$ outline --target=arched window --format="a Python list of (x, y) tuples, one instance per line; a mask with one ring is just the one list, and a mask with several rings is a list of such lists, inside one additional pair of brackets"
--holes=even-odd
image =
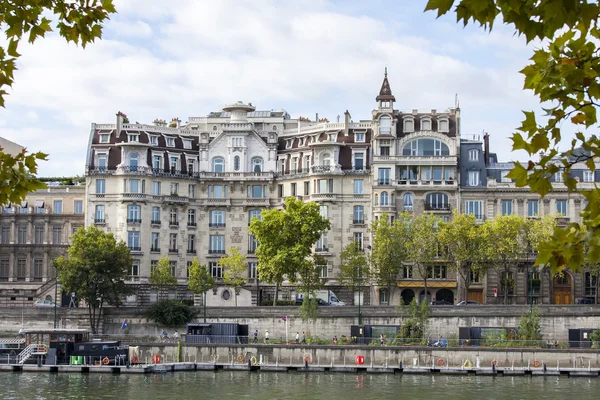
[(323, 153), (321, 156), (321, 165), (324, 166), (330, 166), (331, 164), (331, 157), (329, 153)]
[(213, 125), (212, 129), (213, 131), (217, 131), (217, 129), (218, 129), (216, 125)]
[(381, 193), (381, 206), (388, 206), (389, 204), (389, 200), (388, 193), (385, 191)]
[(213, 160), (212, 171), (215, 172), (224, 172), (224, 158), (220, 157), (215, 157)]
[(235, 156), (234, 159), (234, 169), (235, 171), (239, 171), (240, 167), (240, 158), (239, 156)]
[(263, 172), (263, 159), (260, 157), (253, 157), (251, 161), (252, 167), (252, 171), (256, 173), (259, 172)]
[(273, 125), (272, 128), (273, 131), (276, 131), (277, 130), (277, 126), (275, 125)]
[(383, 115), (379, 120), (379, 133), (380, 135), (391, 134), (391, 117), (387, 115)]
[(412, 211), (413, 209), (413, 197), (412, 193), (404, 193), (403, 198), (403, 207), (405, 211)]
[(427, 118), (428, 119), (422, 119), (421, 122), (421, 131), (430, 131), (431, 129), (431, 120)]
[(139, 154), (137, 153), (131, 153), (129, 159), (129, 166), (132, 171), (136, 171), (139, 164)]
[(414, 132), (414, 120), (411, 118), (409, 118), (404, 120), (404, 132), (411, 133), (409, 132)]
[(417, 139), (407, 143), (403, 149), (402, 156), (449, 156), (449, 149), (447, 145), (441, 141), (436, 139)]
[(425, 206), (426, 210), (440, 210), (449, 208), (448, 195), (444, 193), (431, 193), (426, 196), (426, 202)]
[(438, 121), (438, 131), (441, 132), (447, 132), (449, 131), (448, 124), (448, 120), (446, 119), (442, 119)]

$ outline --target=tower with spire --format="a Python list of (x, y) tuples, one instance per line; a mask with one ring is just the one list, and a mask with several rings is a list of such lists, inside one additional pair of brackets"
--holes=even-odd
[(393, 103), (395, 102), (395, 98), (393, 94), (388, 80), (387, 67), (385, 67), (384, 77), (381, 88), (379, 94), (376, 98), (377, 103), (378, 102), (380, 110), (386, 110), (393, 109)]

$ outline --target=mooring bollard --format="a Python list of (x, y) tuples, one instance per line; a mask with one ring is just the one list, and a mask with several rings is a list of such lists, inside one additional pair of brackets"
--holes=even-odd
[(544, 362), (543, 367), (543, 371), (545, 374), (547, 370), (547, 366)]
[(399, 363), (399, 369), (403, 369), (403, 363), (401, 360)]
[(252, 364), (251, 363), (251, 359), (249, 359), (248, 362), (248, 368), (251, 369)]
[(308, 359), (305, 358), (304, 363), (305, 368), (308, 369)]
[(492, 371), (494, 375), (496, 372), (496, 367), (494, 363), (492, 363)]

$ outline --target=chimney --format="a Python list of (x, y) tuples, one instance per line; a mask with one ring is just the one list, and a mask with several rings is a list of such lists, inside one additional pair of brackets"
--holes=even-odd
[(351, 121), (351, 116), (347, 109), (344, 114), (344, 133), (346, 137), (349, 133), (349, 129)]
[(486, 131), (484, 134), (484, 161), (486, 166), (489, 165), (489, 135)]
[(315, 118), (315, 122), (318, 123), (319, 119), (319, 115), (320, 114), (316, 113)]
[(123, 119), (123, 114), (119, 111), (116, 115), (116, 137), (118, 138), (120, 135), (122, 129)]

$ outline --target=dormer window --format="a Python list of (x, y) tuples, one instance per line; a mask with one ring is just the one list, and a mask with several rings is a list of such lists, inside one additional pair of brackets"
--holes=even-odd
[(468, 151), (468, 155), (469, 161), (473, 161), (475, 162), (479, 160), (479, 151), (476, 149), (471, 149)]
[(409, 133), (414, 132), (414, 120), (411, 118), (404, 120), (404, 131), (405, 133)]
[(149, 142), (150, 144), (155, 146), (158, 145), (158, 136), (153, 135), (149, 135)]
[(337, 141), (336, 140), (336, 134), (328, 134), (328, 141), (333, 142)]
[(171, 172), (178, 171), (179, 169), (179, 157), (173, 156), (172, 155), (169, 159), (170, 163), (170, 168)]
[(379, 120), (379, 134), (382, 135), (387, 135), (391, 134), (391, 125), (392, 127), (391, 117), (387, 115), (383, 115)]
[(171, 137), (166, 137), (166, 143), (167, 147), (175, 147), (175, 139)]
[(192, 149), (192, 140), (188, 140), (184, 139), (183, 142), (183, 148), (186, 149)]
[(391, 102), (389, 101), (381, 101), (381, 108), (390, 108), (391, 106)]
[(99, 143), (109, 143), (110, 138), (110, 134), (100, 134), (99, 137)]
[(508, 183), (512, 182), (512, 180), (506, 176), (508, 175), (510, 171), (506, 170), (505, 171), (501, 171), (501, 182)]
[(285, 148), (288, 149), (292, 147), (293, 140), (286, 140), (286, 144)]
[(232, 139), (231, 137), (232, 143), (232, 147), (242, 147), (243, 145), (243, 138), (241, 137), (233, 137)]
[(299, 141), (299, 147), (300, 147), (304, 146), (305, 138), (300, 138)]
[(365, 133), (363, 132), (356, 132), (355, 135), (355, 142), (365, 142)]
[(431, 129), (431, 121), (428, 117), (427, 119), (422, 119), (421, 122), (421, 130), (424, 131), (430, 131)]
[(128, 142), (139, 142), (139, 135), (137, 134), (128, 134)]
[(449, 124), (447, 119), (440, 119), (438, 122), (438, 131), (441, 132), (448, 132), (449, 130)]

